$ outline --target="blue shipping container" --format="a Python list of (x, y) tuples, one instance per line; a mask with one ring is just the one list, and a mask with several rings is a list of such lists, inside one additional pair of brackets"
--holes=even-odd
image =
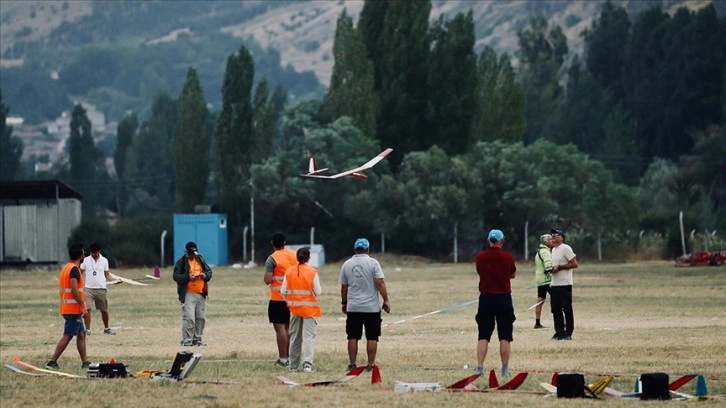
[(174, 255), (175, 261), (185, 254), (185, 246), (187, 242), (192, 241), (197, 244), (198, 251), (210, 265), (228, 265), (228, 239), (227, 218), (226, 214), (174, 214)]

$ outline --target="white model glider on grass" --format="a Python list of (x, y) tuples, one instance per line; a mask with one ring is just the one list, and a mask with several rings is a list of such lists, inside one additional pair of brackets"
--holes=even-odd
[(329, 168), (318, 169), (316, 161), (312, 156), (310, 159), (308, 173), (301, 174), (301, 176), (306, 177), (328, 179), (336, 179), (341, 177), (348, 176), (363, 179), (369, 178), (365, 174), (359, 173), (362, 171), (370, 168), (374, 166), (383, 159), (390, 154), (393, 150), (392, 148), (388, 148), (364, 164), (356, 168), (332, 175), (324, 175), (320, 173), (327, 171)]

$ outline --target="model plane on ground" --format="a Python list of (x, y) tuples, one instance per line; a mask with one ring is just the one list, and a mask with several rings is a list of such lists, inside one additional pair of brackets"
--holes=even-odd
[(348, 372), (344, 375), (338, 378), (330, 380), (326, 380), (316, 381), (305, 383), (299, 383), (286, 377), (282, 376), (277, 377), (280, 381), (286, 385), (293, 387), (298, 386), (314, 387), (323, 386), (333, 386), (342, 384), (355, 378), (359, 376), (366, 368), (366, 366), (358, 366)]
[(441, 383), (436, 382), (424, 383), (411, 383), (400, 381), (395, 381), (394, 386), (394, 391), (399, 392), (411, 392), (424, 391), (437, 392), (443, 390), (453, 392), (483, 392), (506, 391), (513, 391), (520, 387), (529, 374), (525, 372), (520, 373), (504, 384), (499, 385), (495, 372), (492, 370), (489, 375), (489, 388), (479, 388), (473, 385), (474, 381), (481, 377), (481, 374), (474, 374), (467, 377), (448, 386), (443, 387)]
[(368, 178), (365, 174), (359, 173), (362, 171), (370, 168), (374, 166), (383, 159), (390, 154), (393, 150), (392, 148), (388, 148), (364, 164), (356, 168), (332, 175), (323, 175), (322, 173), (328, 170), (328, 168), (318, 169), (315, 158), (310, 157), (308, 173), (300, 174), (304, 177), (328, 179), (335, 179), (346, 176), (364, 179)]

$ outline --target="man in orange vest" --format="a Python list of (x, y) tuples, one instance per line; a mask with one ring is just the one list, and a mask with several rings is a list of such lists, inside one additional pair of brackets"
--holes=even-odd
[(299, 249), (296, 253), (298, 264), (287, 269), (281, 288), (281, 293), (287, 304), (291, 314), (290, 325), (289, 371), (297, 371), (302, 354), (302, 366), (303, 372), (316, 372), (313, 364), (315, 340), (317, 329), (317, 323), (316, 318), (321, 316), (321, 309), (319, 305), (318, 297), (322, 292), (317, 270), (306, 264), (310, 258), (310, 248), (304, 247)]
[(289, 332), (290, 312), (285, 301), (281, 295), (280, 291), (286, 270), (297, 263), (296, 252), (285, 248), (286, 240), (285, 236), (281, 233), (277, 232), (272, 237), (271, 241), (274, 251), (266, 260), (265, 265), (264, 284), (269, 285), (270, 293), (268, 307), (268, 318), (275, 331), (278, 351), (278, 358), (274, 365), (283, 367), (287, 367), (289, 363)]
[(81, 367), (85, 369), (89, 367), (90, 363), (87, 358), (86, 349), (86, 339), (85, 328), (83, 319), (88, 313), (85, 299), (83, 275), (80, 270), (79, 266), (84, 257), (83, 247), (79, 245), (72, 245), (69, 249), (69, 261), (62, 269), (59, 275), (60, 313), (65, 320), (63, 336), (59, 341), (51, 358), (46, 364), (46, 369), (59, 370), (58, 360), (74, 336), (77, 338), (77, 347), (82, 363)]
[(182, 335), (181, 346), (200, 346), (204, 345), (202, 338), (206, 320), (206, 299), (208, 295), (208, 282), (212, 277), (212, 270), (197, 250), (197, 245), (193, 242), (188, 242), (185, 246), (186, 253), (176, 262), (173, 272), (173, 278), (177, 285), (178, 298), (182, 305)]

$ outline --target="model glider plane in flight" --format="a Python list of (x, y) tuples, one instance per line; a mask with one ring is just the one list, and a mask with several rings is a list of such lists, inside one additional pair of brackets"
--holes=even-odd
[(370, 168), (374, 166), (383, 159), (390, 154), (393, 150), (392, 148), (388, 148), (364, 164), (356, 168), (332, 175), (323, 175), (322, 173), (328, 170), (328, 168), (318, 169), (315, 158), (310, 157), (308, 173), (300, 174), (304, 177), (328, 179), (336, 179), (342, 177), (348, 176), (363, 179), (369, 178), (365, 174), (359, 173), (362, 171)]

